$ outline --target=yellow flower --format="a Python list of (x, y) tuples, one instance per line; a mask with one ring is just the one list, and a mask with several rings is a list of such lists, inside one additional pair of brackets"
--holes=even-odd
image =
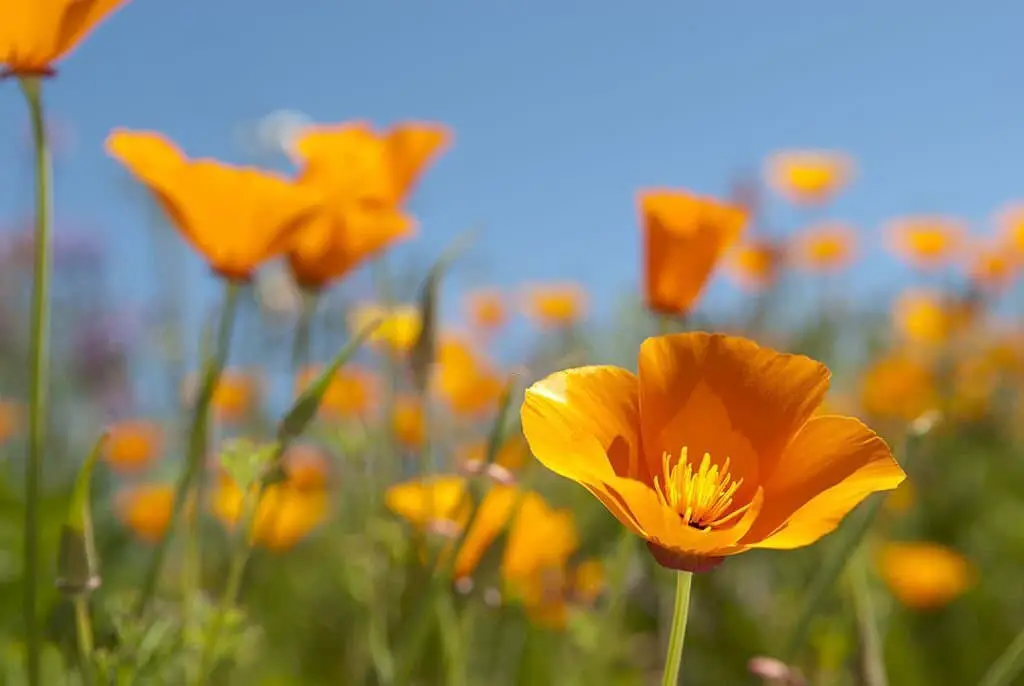
[(695, 306), (710, 276), (725, 252), (739, 237), (746, 226), (747, 214), (742, 208), (713, 199), (697, 196), (684, 191), (651, 190), (640, 193), (639, 200), (644, 244), (645, 300), (649, 309), (660, 314), (685, 314)]
[(964, 312), (949, 301), (948, 297), (940, 292), (920, 289), (913, 289), (902, 294), (896, 302), (893, 311), (893, 320), (894, 328), (906, 342), (924, 345), (936, 346), (946, 343), (952, 334), (963, 326)]
[(981, 291), (990, 294), (997, 295), (1005, 292), (1012, 284), (1018, 275), (1021, 264), (1019, 256), (1015, 254), (1014, 246), (1006, 245), (1005, 241), (986, 241), (974, 245), (968, 256), (967, 273), (973, 285)]
[(121, 520), (137, 537), (146, 542), (155, 543), (163, 537), (173, 512), (174, 490), (170, 484), (153, 484), (139, 486), (120, 492), (116, 498), (116, 512)]
[(227, 424), (236, 424), (242, 422), (251, 415), (257, 403), (260, 392), (260, 384), (258, 378), (244, 370), (228, 369), (222, 373), (214, 391), (211, 402), (211, 408), (215, 417), (221, 422)]
[(217, 274), (225, 278), (247, 281), (261, 264), (288, 251), (293, 245), (304, 222), (323, 204), (320, 195), (282, 177), (253, 168), (235, 167), (207, 159), (189, 160), (170, 140), (157, 133), (116, 130), (107, 138), (107, 150), (150, 190), (176, 228)]
[(939, 406), (935, 375), (931, 368), (923, 362), (900, 352), (895, 352), (873, 362), (861, 378), (860, 403), (863, 410), (870, 416), (911, 422)]
[(115, 423), (109, 427), (104, 453), (104, 459), (113, 470), (126, 473), (139, 471), (156, 459), (162, 448), (163, 434), (160, 426), (154, 422), (146, 420), (126, 420)]
[(128, 0), (7, 0), (3, 5), (0, 27), (0, 61), (5, 73), (20, 76), (47, 76), (53, 74), (53, 65), (70, 52), (107, 16), (126, 4)]
[(871, 493), (894, 489), (905, 477), (885, 442), (855, 418), (835, 416), (811, 418), (828, 390), (830, 373), (825, 366), (806, 357), (778, 353), (741, 338), (705, 333), (691, 333), (648, 338), (639, 349), (639, 375), (613, 366), (590, 366), (556, 373), (528, 388), (521, 414), (523, 430), (534, 456), (549, 469), (586, 487), (626, 527), (646, 540), (657, 561), (665, 567), (695, 571), (711, 568), (728, 556), (753, 548), (789, 549), (808, 545), (835, 529), (842, 517)]
[(483, 290), (468, 294), (465, 303), (466, 314), (474, 329), (488, 333), (501, 328), (506, 323), (507, 315), (503, 297), (499, 292), (491, 290)]
[(292, 488), (299, 491), (313, 491), (322, 490), (327, 486), (330, 468), (327, 458), (323, 450), (315, 446), (307, 444), (297, 444), (289, 448), (284, 456), (284, 465), (287, 478), (287, 484)]
[[(335, 419), (364, 418), (376, 407), (378, 391), (375, 378), (368, 370), (352, 365), (346, 365), (339, 370), (330, 381), (320, 405), (320, 414)], [(299, 372), (295, 385), (295, 393), (296, 397), (318, 378), (323, 369), (318, 367), (310, 367)]]
[(890, 542), (883, 547), (879, 560), (880, 574), (895, 597), (905, 606), (919, 610), (933, 609), (947, 604), (965, 592), (973, 585), (975, 574), (971, 565), (962, 555), (947, 547), (925, 542)]
[(421, 402), (415, 396), (400, 396), (395, 401), (391, 420), (394, 433), (399, 444), (409, 450), (419, 449), (423, 445), (426, 430), (425, 419)]
[(766, 167), (767, 183), (777, 192), (792, 203), (800, 205), (817, 205), (829, 202), (844, 187), (849, 183), (853, 173), (853, 164), (849, 157), (841, 153), (826, 151), (783, 151), (772, 155), (768, 160)]
[(729, 274), (740, 286), (749, 291), (756, 292), (766, 289), (775, 283), (784, 253), (772, 240), (748, 240), (734, 247), (728, 256)]
[(495, 408), (505, 386), (504, 378), (466, 341), (454, 336), (443, 336), (438, 348), (437, 361), (435, 368), (435, 383), (434, 387), (453, 412), (462, 415), (473, 415), (486, 412)]
[(794, 264), (808, 271), (815, 272), (836, 272), (849, 265), (855, 256), (856, 240), (857, 235), (854, 229), (844, 224), (830, 223), (813, 227), (795, 236), (790, 252)]
[(934, 269), (948, 265), (955, 260), (962, 245), (965, 228), (962, 222), (950, 218), (938, 216), (917, 216), (894, 221), (886, 227), (886, 244), (891, 251), (910, 265), (920, 269)]
[(539, 326), (547, 328), (565, 327), (578, 321), (584, 314), (586, 306), (586, 296), (582, 288), (576, 284), (547, 284), (533, 287), (527, 290), (524, 305), (524, 313)]
[(404, 353), (409, 351), (416, 342), (420, 334), (422, 324), (419, 311), (415, 305), (399, 305), (389, 309), (379, 304), (364, 304), (353, 309), (349, 316), (349, 329), (354, 332), (359, 332), (376, 320), (382, 321), (369, 338), (370, 342), (382, 346), (391, 353)]
[[(277, 552), (288, 550), (311, 533), (325, 519), (327, 511), (327, 494), (319, 489), (301, 490), (287, 483), (272, 485), (266, 489), (257, 509), (252, 530), (252, 540), (256, 544)], [(228, 527), (236, 526), (243, 513), (244, 494), (230, 478), (222, 477), (214, 495), (213, 506), (214, 514)]]

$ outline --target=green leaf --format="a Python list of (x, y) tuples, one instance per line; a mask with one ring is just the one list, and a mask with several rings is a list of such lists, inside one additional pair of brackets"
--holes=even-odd
[(61, 531), (58, 553), (57, 587), (65, 594), (72, 595), (87, 593), (99, 585), (98, 564), (93, 531), (90, 496), (93, 470), (107, 439), (105, 432), (95, 443), (93, 449), (80, 469), (74, 484), (67, 516)]

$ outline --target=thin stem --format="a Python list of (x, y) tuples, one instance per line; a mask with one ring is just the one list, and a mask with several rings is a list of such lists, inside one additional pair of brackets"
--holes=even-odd
[(871, 594), (866, 553), (862, 547), (852, 563), (850, 571), (850, 581), (861, 648), (861, 666), (864, 686), (889, 686), (884, 661), (882, 642)]
[(659, 314), (657, 317), (657, 323), (658, 335), (669, 335), (672, 331), (672, 320), (670, 316), (663, 314)]
[(310, 359), (311, 331), (318, 300), (318, 293), (303, 290), (301, 308), (293, 342), (292, 355), (292, 365), (293, 373), (297, 374), (300, 370), (308, 364)]
[(95, 676), (92, 663), (94, 646), (93, 632), (88, 603), (88, 596), (80, 594), (74, 597), (73, 601), (75, 613), (76, 627), (79, 655), (79, 669), (86, 684), (91, 685), (95, 683)]
[(990, 667), (979, 683), (979, 686), (1010, 686), (1024, 669), (1024, 630), (1023, 628), (1003, 653)]
[(157, 581), (165, 559), (170, 539), (196, 478), (200, 475), (204, 463), (209, 406), (228, 355), (238, 302), (239, 287), (235, 282), (228, 282), (225, 287), (225, 300), (221, 314), (216, 348), (204, 365), (202, 380), (190, 425), (186, 467), (176, 483), (172, 515), (166, 531), (156, 547), (153, 558), (145, 576), (135, 612), (136, 617), (142, 616), (154, 594)]
[(25, 493), (26, 501), (24, 543), (25, 577), (23, 597), (27, 650), (27, 674), (29, 686), (38, 686), (41, 682), (40, 662), (42, 635), (37, 608), (41, 570), (39, 555), (40, 524), (39, 519), (40, 485), (46, 441), (46, 399), (49, 381), (48, 357), (49, 337), (49, 296), (51, 276), (51, 218), (52, 212), (50, 154), (47, 140), (40, 79), (28, 76), (20, 82), (30, 113), (34, 152), (36, 191), (33, 282), (31, 307), (29, 371), (30, 375), (28, 432), (28, 458), (25, 467)]
[(692, 572), (679, 571), (676, 575), (676, 586), (673, 616), (662, 681), (662, 686), (677, 686), (683, 653), (685, 634), (689, 610), (689, 602), (692, 580)]

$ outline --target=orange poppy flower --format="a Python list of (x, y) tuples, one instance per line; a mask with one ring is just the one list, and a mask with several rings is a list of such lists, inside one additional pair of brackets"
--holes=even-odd
[[(327, 495), (321, 490), (301, 490), (286, 484), (274, 484), (266, 489), (259, 503), (253, 523), (252, 536), (253, 542), (272, 551), (280, 552), (290, 549), (306, 537), (325, 520), (327, 513)], [(230, 478), (222, 477), (214, 493), (213, 502), (214, 515), (228, 528), (236, 526), (243, 513), (244, 493)]]
[[(261, 384), (257, 376), (240, 369), (224, 369), (214, 390), (211, 400), (211, 408), (217, 420), (227, 424), (236, 424), (249, 417), (256, 405), (259, 398)], [(198, 385), (198, 377), (192, 374), (184, 383), (183, 399), (186, 404), (194, 403)]]
[(159, 454), (162, 448), (163, 436), (161, 428), (157, 423), (146, 420), (128, 420), (115, 423), (109, 427), (104, 452), (104, 459), (113, 470), (125, 473), (139, 471), (149, 465)]
[(485, 332), (491, 332), (501, 328), (506, 323), (507, 315), (503, 297), (498, 291), (486, 290), (469, 294), (465, 300), (465, 307), (468, 320), (475, 329)]
[(748, 291), (757, 292), (764, 290), (775, 283), (782, 260), (783, 254), (780, 248), (772, 240), (748, 240), (734, 247), (728, 254), (728, 272), (737, 284)]
[[(367, 370), (353, 365), (347, 365), (338, 370), (328, 385), (320, 406), (320, 414), (335, 419), (365, 418), (376, 406), (379, 390), (374, 375)], [(301, 371), (296, 379), (295, 390), (296, 397), (307, 388), (309, 384), (316, 380), (322, 371), (320, 367), (312, 367)]]
[(825, 203), (833, 199), (838, 192), (849, 183), (853, 173), (853, 163), (849, 157), (841, 153), (825, 151), (784, 151), (772, 155), (768, 160), (766, 168), (767, 184), (790, 202), (801, 205), (816, 205)]
[(855, 418), (837, 416), (811, 417), (828, 390), (830, 374), (825, 366), (806, 357), (779, 353), (742, 338), (702, 332), (648, 338), (639, 349), (639, 375), (614, 366), (590, 366), (556, 373), (528, 388), (521, 414), (523, 430), (534, 456), (549, 469), (586, 487), (623, 524), (646, 541), (656, 560), (665, 567), (695, 571), (710, 569), (726, 557), (753, 548), (789, 549), (809, 545), (836, 528), (843, 516), (871, 493), (894, 489), (906, 477), (883, 440)]
[(179, 232), (219, 275), (227, 279), (248, 280), (261, 263), (289, 251), (305, 221), (322, 205), (321, 195), (279, 176), (253, 168), (235, 167), (208, 159), (189, 160), (171, 141), (157, 133), (116, 130), (107, 138), (107, 150), (150, 190)]
[(399, 444), (406, 449), (412, 450), (421, 448), (425, 439), (426, 427), (422, 404), (415, 396), (400, 396), (394, 403), (392, 419), (392, 428)]
[(584, 316), (587, 302), (586, 294), (579, 284), (550, 284), (533, 287), (527, 290), (523, 306), (525, 314), (541, 327), (554, 328), (568, 326), (576, 322)]
[(900, 420), (904, 422), (912, 422), (939, 405), (935, 375), (930, 367), (922, 361), (903, 353), (893, 353), (874, 362), (862, 376), (860, 391), (860, 402), (862, 410), (872, 417)]
[(400, 173), (387, 141), (378, 137), (367, 124), (350, 123), (343, 125), (307, 128), (297, 139), (294, 150), (302, 169), (299, 179), (302, 184), (319, 190), (328, 202), (303, 228), (289, 256), (289, 264), (297, 282), (310, 289), (318, 289), (344, 276), (363, 262), (399, 240), (411, 235), (415, 227), (413, 220), (402, 212), (400, 206), (403, 194), (398, 177)]
[(970, 563), (961, 555), (948, 547), (925, 542), (890, 542), (883, 547), (878, 562), (880, 574), (894, 596), (905, 606), (919, 610), (933, 609), (947, 604), (968, 590), (974, 583), (975, 573)]
[(999, 239), (1014, 255), (1018, 259), (1024, 258), (1024, 203), (1015, 203), (1007, 206), (998, 213), (995, 218)]
[(938, 291), (919, 289), (913, 289), (902, 294), (893, 305), (893, 324), (895, 329), (906, 342), (935, 346), (946, 343), (962, 322), (963, 315), (950, 301), (948, 296)]
[(741, 208), (712, 199), (698, 196), (682, 191), (654, 190), (640, 193), (639, 203), (644, 241), (644, 254), (647, 306), (654, 312), (665, 314), (686, 314), (695, 305), (709, 277), (724, 253), (739, 237), (746, 225), (747, 217)]
[(357, 306), (349, 313), (348, 322), (350, 330), (354, 332), (362, 331), (372, 322), (380, 320), (379, 326), (369, 335), (368, 342), (382, 347), (389, 353), (406, 353), (412, 348), (420, 335), (422, 324), (419, 309), (414, 305), (397, 305), (389, 309), (381, 305), (369, 303)]
[(1015, 250), (1003, 242), (986, 241), (974, 246), (968, 256), (967, 273), (973, 285), (981, 291), (990, 294), (996, 295), (1006, 292), (1019, 274), (1020, 258), (1015, 254)]
[(163, 536), (168, 526), (173, 511), (174, 489), (170, 484), (152, 484), (139, 486), (120, 492), (116, 498), (116, 512), (123, 523), (141, 540), (151, 543), (158, 542)]
[(301, 491), (310, 491), (323, 490), (327, 485), (330, 469), (330, 465), (324, 452), (321, 448), (307, 444), (298, 444), (289, 448), (284, 456), (284, 466), (287, 477), (287, 484), (294, 489)]
[(799, 234), (794, 240), (791, 252), (794, 264), (808, 271), (817, 272), (836, 272), (848, 266), (855, 256), (857, 234), (854, 229), (844, 224), (830, 223), (813, 227)]
[(53, 74), (53, 65), (69, 53), (105, 18), (127, 2), (127, 0), (15, 0), (5, 3), (3, 10), (3, 22), (0, 26), (0, 61), (5, 73), (20, 76), (47, 76)]
[(920, 269), (932, 269), (948, 265), (954, 261), (962, 244), (965, 228), (962, 222), (948, 218), (936, 216), (920, 216), (902, 219), (891, 223), (886, 229), (886, 242), (889, 249), (909, 264)]
[(457, 337), (449, 335), (442, 338), (437, 350), (437, 363), (434, 369), (435, 389), (453, 411), (462, 415), (472, 415), (494, 409), (505, 386), (505, 381), (489, 361), (485, 360), (468, 342)]

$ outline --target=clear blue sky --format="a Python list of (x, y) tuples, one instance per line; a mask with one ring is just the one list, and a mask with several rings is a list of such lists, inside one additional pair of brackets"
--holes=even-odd
[[(46, 91), (53, 115), (72, 124), (76, 148), (58, 167), (58, 218), (73, 230), (100, 231), (116, 259), (115, 284), (137, 299), (149, 291), (150, 264), (139, 256), (145, 244), (144, 213), (128, 201), (120, 170), (102, 151), (103, 138), (112, 127), (153, 128), (171, 135), (191, 154), (242, 160), (235, 136), (238, 126), (280, 108), (298, 109), (323, 122), (365, 117), (384, 124), (407, 118), (435, 119), (456, 131), (456, 146), (430, 172), (413, 204), (422, 221), (421, 238), (408, 249), (431, 255), (468, 226), (486, 227), (462, 282), (511, 286), (525, 280), (572, 279), (585, 283), (602, 310), (636, 283), (639, 256), (633, 193), (646, 185), (682, 186), (709, 193), (723, 193), (736, 170), (759, 167), (767, 152), (786, 147), (839, 147), (857, 156), (860, 178), (829, 213), (874, 233), (884, 220), (904, 213), (939, 212), (963, 216), (982, 229), (991, 209), (1024, 193), (1024, 88), (1022, 84), (1024, 5), (1012, 2), (985, 3), (863, 0), (855, 3), (660, 0), (656, 2), (503, 0), (135, 0), (101, 27), (64, 65)], [(8, 82), (0, 113), (7, 162), (0, 167), (0, 207), (9, 215), (30, 209), (19, 134), (26, 127), (16, 86)], [(861, 288), (892, 278), (899, 266), (875, 253), (852, 277)], [(771, 214), (779, 224), (791, 224), (795, 216), (776, 203)], [(196, 264), (197, 292), (210, 293)]]

